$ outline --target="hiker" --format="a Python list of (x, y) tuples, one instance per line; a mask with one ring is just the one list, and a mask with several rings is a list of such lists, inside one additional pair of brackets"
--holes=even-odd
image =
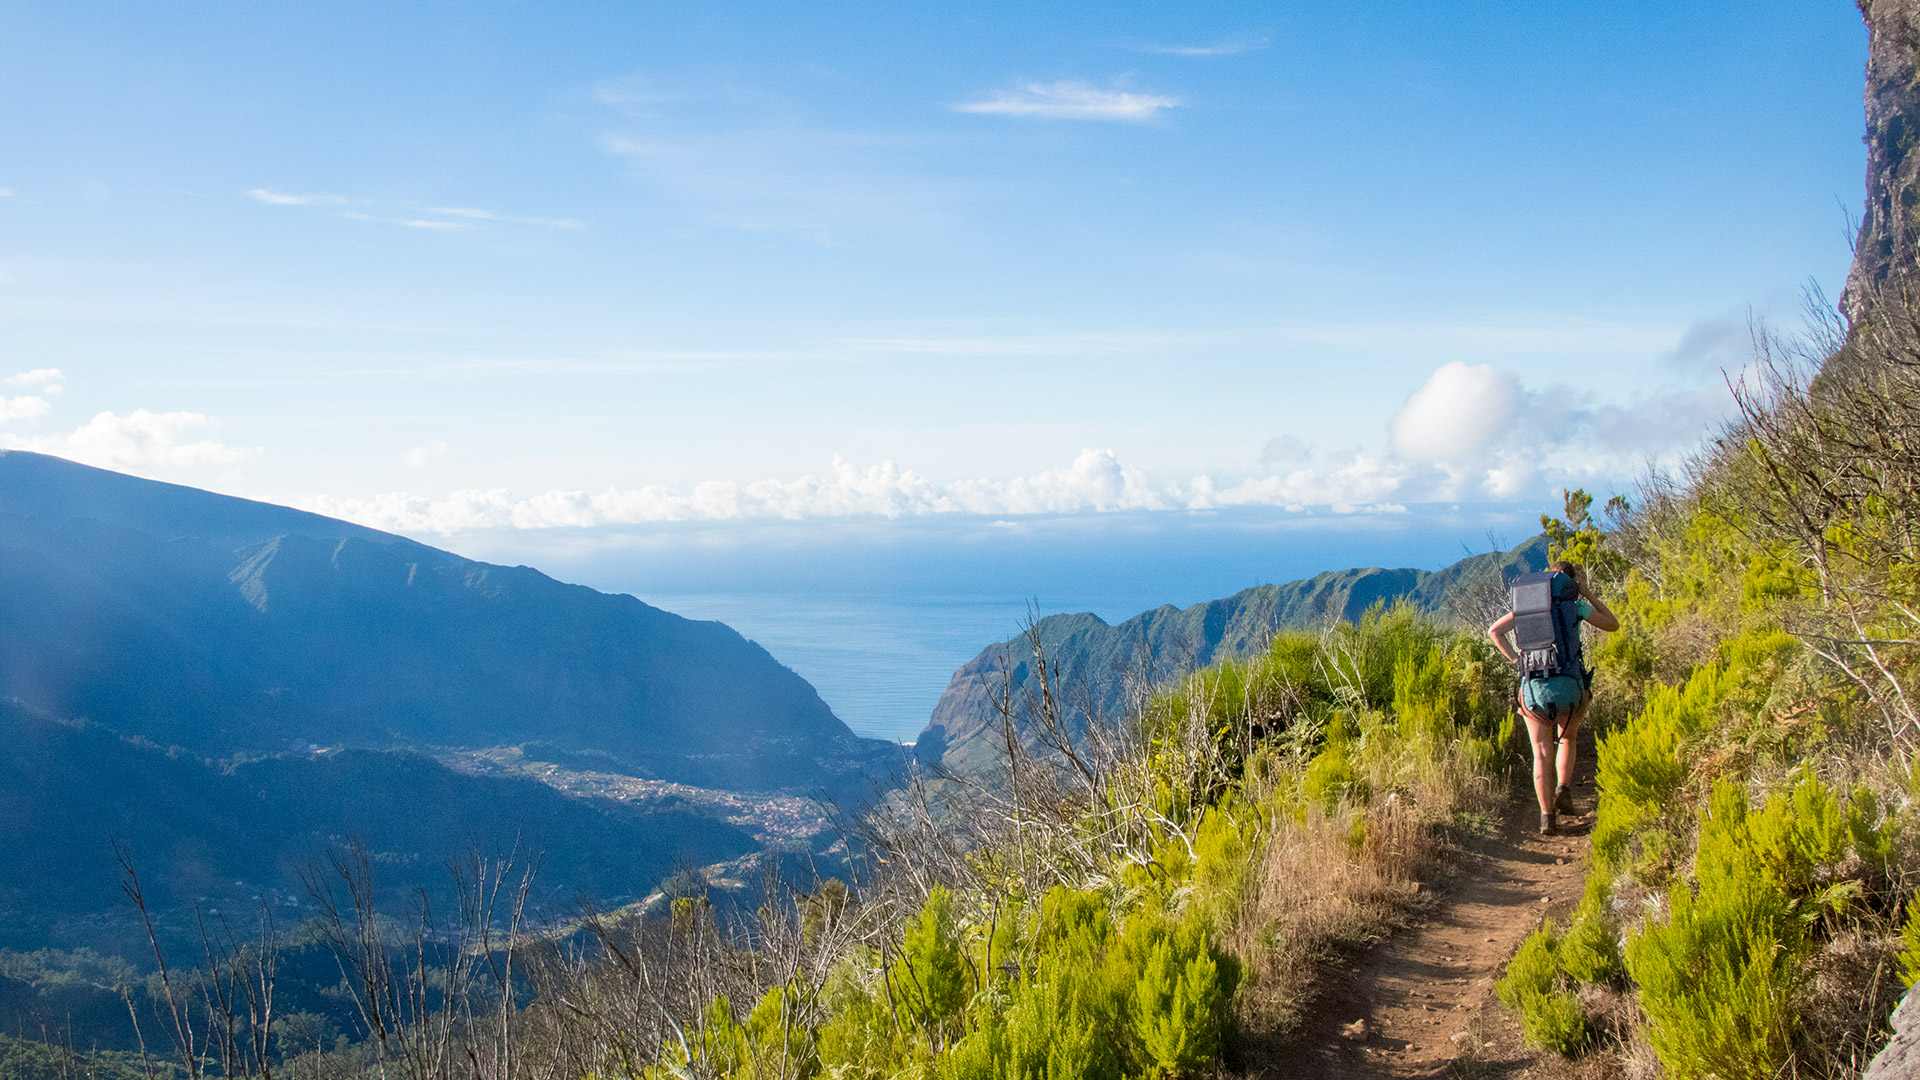
[(1528, 727), (1533, 750), (1534, 785), (1540, 808), (1540, 833), (1554, 833), (1557, 813), (1573, 813), (1570, 789), (1576, 758), (1578, 732), (1591, 698), (1591, 670), (1584, 666), (1580, 624), (1589, 623), (1601, 631), (1618, 631), (1618, 617), (1588, 589), (1585, 569), (1564, 559), (1548, 570), (1516, 578), (1512, 584), (1513, 610), (1494, 622), (1488, 632), (1504, 657), (1523, 666), (1518, 708)]

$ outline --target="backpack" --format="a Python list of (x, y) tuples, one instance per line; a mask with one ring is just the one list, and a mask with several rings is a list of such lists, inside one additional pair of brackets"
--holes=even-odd
[(1589, 677), (1583, 661), (1578, 585), (1570, 575), (1550, 570), (1518, 576), (1511, 584), (1514, 639), (1520, 654), (1523, 701), (1533, 710), (1556, 722), (1562, 709), (1570, 712), (1584, 698)]

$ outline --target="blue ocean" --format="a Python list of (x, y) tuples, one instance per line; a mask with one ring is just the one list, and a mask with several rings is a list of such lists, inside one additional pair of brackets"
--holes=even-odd
[(859, 734), (903, 742), (915, 739), (956, 669), (991, 644), (1016, 636), (1027, 613), (1092, 612), (1113, 623), (1163, 604), (1182, 606), (1226, 596), (1251, 586), (1357, 566), (1440, 568), (1470, 554), (1515, 545), (1532, 535), (1538, 523), (1508, 507), (1460, 506), (1381, 514), (1294, 513), (1271, 510), (1198, 514), (1110, 514), (997, 521), (969, 518), (704, 524), (616, 531), (506, 531), (461, 535), (449, 546), (472, 557), (534, 566), (557, 578), (639, 598), (685, 617), (726, 622), (811, 682), (835, 713)]

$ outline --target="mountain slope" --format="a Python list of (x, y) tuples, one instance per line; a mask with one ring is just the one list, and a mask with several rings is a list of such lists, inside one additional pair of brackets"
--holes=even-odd
[(129, 853), (140, 871), (152, 909), (176, 932), (193, 903), (233, 912), (243, 925), (257, 917), (263, 899), (289, 924), (312, 911), (302, 876), (354, 839), (365, 845), (375, 865), (382, 902), (403, 910), (415, 886), (444, 903), (449, 883), (445, 867), (473, 850), (503, 854), (512, 849), (542, 866), (535, 902), (545, 911), (565, 914), (581, 894), (609, 904), (643, 896), (682, 862), (704, 866), (757, 850), (753, 836), (695, 806), (665, 801), (644, 806), (570, 798), (535, 780), (461, 774), (416, 753), (348, 750), (216, 763), (116, 735), (96, 725), (63, 722), (0, 700), (0, 864), (34, 871), (0, 877), (0, 946), (83, 945), (138, 956), (139, 931), (119, 887), (114, 845)]
[(0, 452), (0, 695), (52, 716), (84, 718), (117, 732), (215, 757), (322, 746), (496, 746), (537, 740), (563, 750), (604, 752), (642, 776), (737, 790), (848, 790), (897, 759), (890, 746), (853, 736), (802, 678), (724, 624), (688, 620), (626, 597), (560, 583), (530, 568), (495, 566), (317, 515), (114, 474), (26, 452)]
[[(1438, 571), (1369, 568), (1327, 572), (1302, 581), (1256, 586), (1226, 598), (1181, 609), (1166, 605), (1112, 626), (1092, 613), (1052, 615), (1038, 621), (1032, 629), (1049, 659), (1059, 665), (1060, 685), (1088, 695), (1097, 712), (1110, 717), (1125, 711), (1128, 681), (1156, 684), (1183, 670), (1202, 667), (1218, 658), (1250, 652), (1281, 628), (1321, 626), (1332, 620), (1355, 620), (1375, 603), (1405, 601), (1442, 619), (1472, 621), (1480, 616), (1481, 593), (1496, 593), (1506, 577), (1545, 566), (1545, 537), (1538, 537), (1508, 552), (1476, 555)], [(993, 701), (1003, 668), (1012, 672), (1015, 703), (1038, 684), (1031, 671), (1032, 648), (1025, 635), (989, 646), (956, 672), (914, 747), (919, 761), (964, 771), (985, 766), (995, 754), (990, 735), (998, 723)], [(1074, 700), (1074, 712), (1084, 721), (1082, 702)]]

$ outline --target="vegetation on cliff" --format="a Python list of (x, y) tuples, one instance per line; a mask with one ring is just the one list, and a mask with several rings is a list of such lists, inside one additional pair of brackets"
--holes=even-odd
[(1613, 715), (1599, 746), (1599, 803), (1587, 897), (1568, 928), (1544, 927), (1516, 957), (1503, 988), (1537, 1042), (1571, 1054), (1595, 1043), (1614, 1046), (1641, 1075), (1697, 1076), (1852, 1076), (1886, 1038), (1885, 1021), (1898, 996), (1902, 924), (1920, 926), (1913, 752), (1920, 739), (1914, 678), (1920, 629), (1920, 342), (1909, 306), (1890, 302), (1846, 336), (1833, 323), (1797, 342), (1765, 337), (1759, 364), (1739, 384), (1741, 416), (1677, 476), (1655, 478), (1611, 533), (1584, 522), (1563, 523), (1559, 536), (1615, 575), (1623, 628), (1599, 650), (1601, 698)]

